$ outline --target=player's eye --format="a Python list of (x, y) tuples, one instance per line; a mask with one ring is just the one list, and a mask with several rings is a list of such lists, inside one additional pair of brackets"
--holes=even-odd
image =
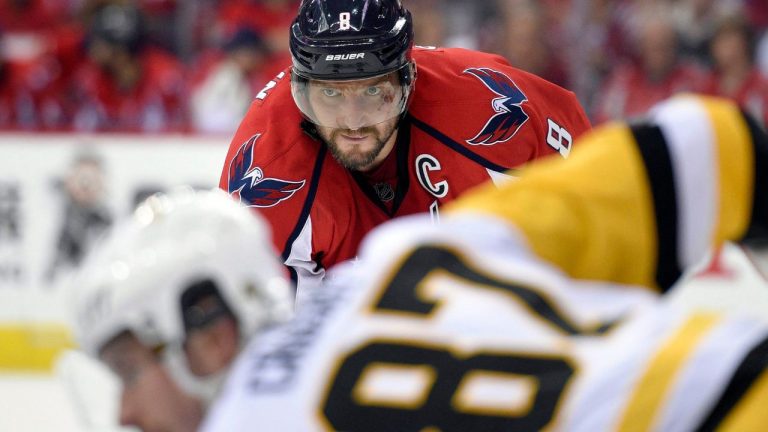
[(371, 86), (366, 89), (366, 95), (371, 96), (377, 96), (381, 94), (381, 88), (376, 86)]
[(340, 95), (341, 93), (338, 89), (330, 88), (323, 88), (322, 91), (323, 95), (327, 97), (336, 97)]

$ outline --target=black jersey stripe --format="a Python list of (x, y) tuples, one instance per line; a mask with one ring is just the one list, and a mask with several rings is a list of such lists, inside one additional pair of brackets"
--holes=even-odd
[(744, 114), (753, 145), (754, 163), (754, 191), (751, 216), (749, 229), (746, 235), (747, 240), (761, 242), (761, 246), (768, 247), (768, 137), (765, 132), (751, 116), (745, 113)]
[(677, 195), (672, 163), (668, 147), (661, 130), (658, 126), (638, 125), (631, 129), (645, 165), (653, 200), (656, 225), (657, 248), (658, 248), (655, 279), (659, 288), (663, 291), (667, 291), (681, 275), (681, 267), (678, 256), (678, 220)]
[[(286, 242), (281, 255), (284, 263), (291, 254), (293, 244), (300, 234), (308, 219), (317, 193), (321, 173), (327, 151), (326, 145), (319, 145), (319, 149), (310, 183), (307, 197), (303, 205), (300, 215), (294, 228)], [(295, 287), (298, 281), (298, 275), (293, 267), (287, 266), (292, 280)]]
[(748, 392), (752, 385), (762, 374), (766, 373), (766, 368), (768, 368), (768, 336), (756, 344), (744, 358), (733, 374), (727, 386), (717, 402), (710, 411), (699, 427), (695, 430), (701, 432), (716, 430), (738, 404), (744, 395)]
[(510, 170), (510, 168), (496, 164), (473, 152), (464, 146), (456, 142), (438, 130), (424, 122), (417, 119), (410, 115), (408, 117), (412, 124), (420, 129), (440, 142), (453, 150), (474, 161), (484, 167), (502, 173)]
[(600, 323), (589, 328), (584, 328), (574, 322), (565, 314), (546, 296), (533, 286), (528, 286), (524, 283), (499, 279), (476, 269), (461, 256), (460, 252), (438, 245), (425, 245), (414, 250), (405, 260), (384, 290), (374, 308), (381, 310), (408, 312), (426, 315), (432, 313), (437, 306), (438, 302), (425, 302), (417, 296), (415, 290), (434, 270), (443, 270), (459, 278), (470, 282), (474, 285), (508, 293), (521, 302), (542, 319), (565, 334), (574, 335), (584, 334), (588, 335), (604, 333), (613, 328), (618, 321)]

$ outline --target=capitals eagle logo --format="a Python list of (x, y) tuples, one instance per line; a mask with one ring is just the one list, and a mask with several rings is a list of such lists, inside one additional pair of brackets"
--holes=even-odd
[(486, 87), (499, 96), (490, 102), (496, 114), (490, 118), (481, 131), (473, 138), (465, 142), (472, 145), (492, 145), (507, 141), (512, 138), (529, 118), (522, 108), (522, 104), (528, 101), (527, 97), (507, 75), (489, 68), (471, 68), (464, 71), (478, 78)]
[(261, 168), (253, 166), (254, 146), (261, 134), (256, 134), (242, 145), (230, 162), (228, 173), (228, 192), (242, 204), (251, 207), (272, 207), (291, 197), (304, 186), (306, 180), (296, 181), (290, 181), (272, 178), (265, 178)]

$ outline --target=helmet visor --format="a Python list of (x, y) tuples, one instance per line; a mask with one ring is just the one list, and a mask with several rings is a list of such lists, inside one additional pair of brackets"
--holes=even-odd
[(318, 80), (307, 78), (294, 71), (292, 75), (291, 84), (292, 94), (296, 104), (305, 117), (314, 124), (324, 127), (355, 130), (382, 123), (399, 116), (406, 110), (412, 81), (403, 79), (402, 69), (388, 73), (363, 79), (349, 80)]

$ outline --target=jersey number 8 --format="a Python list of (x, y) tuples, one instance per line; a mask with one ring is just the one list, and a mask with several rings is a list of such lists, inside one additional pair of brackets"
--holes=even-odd
[[(492, 351), (464, 354), (450, 346), (381, 339), (369, 341), (347, 354), (331, 378), (323, 410), (324, 417), (334, 430), (401, 431), (499, 431), (503, 430), (538, 431), (551, 422), (574, 370), (569, 359), (563, 356)], [(534, 313), (565, 334), (602, 333), (612, 326), (608, 323), (589, 330), (577, 328), (546, 299), (531, 289), (493, 278), (471, 267), (456, 252), (440, 247), (421, 247), (413, 252), (403, 263), (373, 306), (374, 313), (407, 313), (428, 318), (437, 304), (423, 301), (417, 294), (418, 285), (435, 270), (444, 271), (481, 289), (499, 290), (525, 302)], [(422, 372), (425, 390), (419, 397), (397, 403), (389, 403), (365, 398), (360, 389), (371, 370), (388, 367)], [(524, 403), (511, 406), (480, 406), (468, 402), (467, 391), (473, 380), (488, 376), (491, 381), (514, 377), (530, 384)]]

